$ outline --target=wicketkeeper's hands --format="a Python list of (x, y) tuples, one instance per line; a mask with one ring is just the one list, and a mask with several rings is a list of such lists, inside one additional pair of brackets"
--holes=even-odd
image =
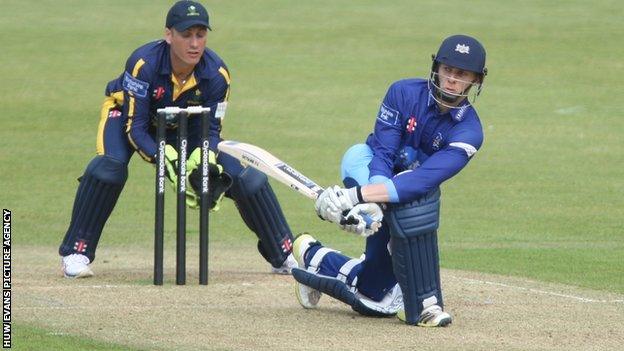
[(165, 147), (165, 177), (169, 180), (173, 187), (174, 191), (177, 190), (177, 179), (178, 181), (177, 169), (178, 153), (176, 149), (168, 143)]
[(339, 226), (344, 230), (351, 233), (365, 237), (367, 237), (377, 232), (381, 226), (381, 222), (383, 218), (383, 212), (379, 205), (375, 203), (364, 203), (355, 205), (347, 214), (343, 216)]
[[(230, 175), (223, 171), (223, 167), (217, 163), (215, 154), (211, 149), (209, 152), (209, 194), (210, 210), (215, 211), (219, 210), (219, 205), (225, 193), (231, 186), (233, 181)], [(186, 204), (192, 208), (198, 208), (200, 204), (200, 199), (199, 195), (201, 191), (201, 148), (196, 148), (191, 154), (187, 162), (187, 176), (186, 174), (187, 185)]]
[(318, 216), (323, 219), (334, 223), (339, 224), (343, 216), (343, 212), (351, 210), (355, 205), (359, 203), (357, 192), (357, 188), (344, 189), (336, 185), (326, 188), (318, 197), (315, 204), (315, 208)]

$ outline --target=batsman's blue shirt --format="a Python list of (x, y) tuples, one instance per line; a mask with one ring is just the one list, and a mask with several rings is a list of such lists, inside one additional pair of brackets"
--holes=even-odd
[[(107, 84), (106, 93), (109, 103), (112, 99), (117, 106), (123, 106), (123, 113), (127, 118), (126, 132), (130, 143), (145, 160), (153, 162), (157, 151), (157, 145), (154, 139), (156, 113), (157, 109), (170, 106), (184, 107), (200, 105), (211, 108), (210, 119), (210, 146), (214, 149), (220, 140), (221, 122), (220, 115), (216, 115), (218, 104), (226, 102), (229, 96), (230, 77), (228, 69), (220, 57), (210, 49), (206, 48), (199, 62), (185, 82), (179, 82), (172, 73), (169, 44), (162, 39), (144, 45), (135, 50), (127, 60), (124, 72), (116, 79)], [(191, 115), (189, 119), (189, 129), (199, 128), (199, 119)], [(173, 123), (167, 128), (176, 128)], [(220, 111), (226, 106), (222, 105)]]
[(405, 79), (393, 83), (388, 90), (378, 112), (374, 130), (367, 139), (366, 144), (373, 150), (373, 157), (369, 165), (371, 183), (385, 183), (390, 195), (390, 202), (409, 202), (437, 187), (444, 181), (458, 173), (469, 161), (483, 143), (483, 133), (481, 124), (475, 108), (465, 99), (460, 106), (442, 114), (431, 94), (427, 79)]

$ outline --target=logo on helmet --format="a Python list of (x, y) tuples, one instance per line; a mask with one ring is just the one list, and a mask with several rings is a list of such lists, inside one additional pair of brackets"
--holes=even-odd
[(462, 54), (469, 54), (470, 52), (470, 47), (467, 45), (461, 44), (457, 44), (455, 50), (456, 51)]

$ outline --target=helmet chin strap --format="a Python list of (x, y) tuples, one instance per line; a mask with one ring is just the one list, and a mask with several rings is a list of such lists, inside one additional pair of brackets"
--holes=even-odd
[[(460, 93), (456, 94), (447, 92), (441, 87), (439, 83), (438, 74), (432, 71), (429, 81), (429, 88), (431, 97), (440, 105), (447, 108), (458, 108), (459, 103), (468, 97), (469, 92), (475, 83), (473, 83)], [(478, 84), (477, 87), (478, 91), (476, 95), (480, 92), (480, 87)]]
[(450, 103), (454, 103), (458, 102), (458, 101), (461, 96), (459, 95), (455, 95), (447, 93), (442, 89), (440, 88), (436, 88), (436, 96), (445, 102)]
[(461, 94), (451, 94), (444, 91), (435, 81), (429, 80), (430, 87), (429, 88), (429, 94), (439, 105), (444, 107), (453, 109), (458, 107), (460, 101), (468, 96)]

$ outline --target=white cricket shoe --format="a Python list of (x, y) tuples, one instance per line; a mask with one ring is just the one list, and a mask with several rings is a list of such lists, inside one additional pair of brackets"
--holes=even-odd
[[(321, 297), (322, 293), (319, 291), (295, 281), (295, 294), (299, 302), (304, 308), (309, 309), (316, 308)], [(306, 269), (304, 259), (305, 253), (310, 246), (312, 244), (318, 241), (308, 234), (301, 234), (295, 238), (293, 245), (293, 254), (300, 269)]]
[(370, 309), (381, 313), (389, 316), (397, 314), (399, 310), (403, 309), (403, 296), (402, 291), (398, 283), (393, 288), (393, 289), (388, 292), (381, 301), (375, 301), (356, 291), (355, 294), (356, 296), (362, 303), (364, 305)]
[(318, 303), (322, 295), (323, 294), (319, 291), (300, 283), (295, 280), (295, 294), (299, 303), (303, 307), (307, 309), (312, 309), (317, 308)]
[[(452, 318), (450, 314), (443, 311), (441, 307), (437, 305), (431, 305), (423, 310), (416, 325), (422, 327), (444, 327), (452, 323)], [(406, 320), (405, 312), (402, 308), (397, 314), (397, 317), (401, 320), (405, 322)]]
[(271, 266), (271, 272), (275, 274), (278, 274), (287, 275), (291, 274), (291, 270), (293, 267), (297, 267), (297, 262), (293, 256), (292, 252), (284, 262), (281, 267), (276, 268)]
[(90, 277), (94, 275), (93, 271), (89, 267), (90, 260), (85, 255), (79, 254), (72, 254), (67, 256), (62, 257), (61, 263), (64, 276), (68, 278), (83, 278)]

